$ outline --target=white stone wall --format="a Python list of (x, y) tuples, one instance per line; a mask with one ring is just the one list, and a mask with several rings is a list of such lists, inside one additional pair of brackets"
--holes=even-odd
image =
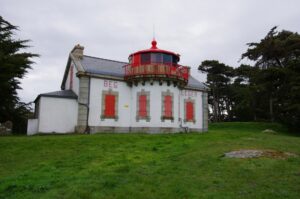
[[(166, 82), (161, 85), (155, 81), (152, 86), (148, 81), (143, 86), (140, 82), (137, 86), (129, 86), (123, 81), (94, 78), (91, 77), (90, 81), (89, 112), (89, 119), (88, 123), (90, 127), (106, 127), (131, 128), (141, 129), (150, 127), (155, 128), (169, 128), (179, 129), (181, 127), (188, 127), (189, 129), (200, 130), (204, 128), (203, 123), (202, 91), (182, 90), (172, 84), (168, 86)], [(66, 133), (75, 131), (75, 126), (81, 125), (83, 127), (87, 124), (85, 119), (80, 125), (78, 121), (78, 104), (77, 100), (71, 99), (44, 97), (40, 97), (38, 127), (37, 131), (43, 133)], [(101, 118), (102, 112), (102, 103), (103, 91), (107, 91), (118, 92), (118, 102), (116, 110), (118, 117), (117, 119), (109, 118)], [(137, 93), (142, 91), (149, 92), (150, 100), (150, 120), (141, 119), (137, 121)], [(162, 108), (163, 106), (162, 93), (167, 92), (173, 94), (173, 120), (162, 120)], [(194, 103), (194, 114), (195, 122), (185, 122), (185, 100), (190, 98)], [(76, 75), (76, 68), (74, 67), (73, 91), (78, 94), (79, 90), (79, 81)], [(69, 74), (66, 83), (66, 89), (70, 88)], [(88, 88), (89, 84), (87, 80), (85, 83)], [(81, 103), (88, 103), (88, 95), (86, 101)], [(81, 116), (86, 119), (86, 113)], [(88, 94), (88, 89), (83, 92)], [(30, 122), (32, 128), (34, 123)], [(85, 105), (82, 109), (86, 110)]]
[[(166, 85), (168, 84), (164, 83), (160, 86), (158, 82), (154, 82), (153, 86), (152, 84), (151, 86), (149, 82), (147, 82), (143, 85), (139, 83), (138, 86), (132, 86), (131, 91), (131, 100), (132, 98), (131, 107), (131, 126), (134, 127), (170, 127), (177, 128), (179, 127), (178, 118), (178, 99), (179, 91), (178, 87), (174, 87), (173, 85), (168, 86)], [(148, 123), (146, 120), (142, 120), (136, 121), (137, 105), (137, 93), (141, 91), (143, 88), (145, 92), (150, 92), (150, 120)], [(173, 115), (174, 119), (173, 121), (169, 120), (164, 120), (163, 122), (161, 118), (162, 114), (162, 92), (167, 92), (168, 89), (172, 94), (173, 92)]]
[(46, 97), (40, 97), (38, 126), (38, 132), (41, 133), (53, 133), (51, 132), (60, 133), (70, 133), (74, 132), (75, 128), (75, 126), (77, 123), (78, 107), (77, 100), (73, 99), (60, 98)]
[[(122, 127), (130, 127), (131, 103), (131, 89), (126, 83), (122, 81), (108, 80), (103, 79), (91, 78), (90, 99), (89, 126), (99, 126)], [(102, 100), (102, 91), (108, 91), (110, 88), (114, 92), (118, 92), (118, 108), (117, 106), (118, 120), (112, 119), (101, 119), (102, 107), (101, 108)]]
[(27, 135), (33, 135), (37, 133), (38, 133), (38, 119), (28, 119), (27, 128)]
[(68, 72), (67, 78), (65, 84), (65, 90), (70, 90), (70, 69), (72, 65), (73, 67), (73, 78), (72, 82), (73, 80), (73, 85), (71, 90), (78, 95), (79, 91), (79, 79), (76, 75), (77, 71), (78, 72), (76, 68), (74, 63), (72, 62), (71, 61), (71, 65)]
[[(172, 85), (168, 86), (166, 82), (161, 85), (157, 82), (152, 85), (147, 81), (144, 86), (140, 83), (136, 86), (129, 87), (125, 82), (121, 81), (99, 79), (95, 78), (91, 78), (90, 102), (89, 125), (92, 126), (117, 127), (150, 127), (180, 128), (180, 126), (196, 129), (203, 129), (202, 91), (182, 90)], [(114, 92), (118, 92), (118, 119), (106, 119), (108, 118), (101, 119), (102, 109), (102, 92), (110, 90)], [(137, 93), (143, 90), (146, 92), (150, 92), (150, 121), (143, 119), (137, 121), (136, 117), (137, 111)], [(162, 92), (166, 92), (168, 91), (173, 94), (173, 113), (174, 121), (166, 120), (162, 121)], [(191, 99), (195, 101), (194, 105), (195, 113), (194, 111), (195, 122), (184, 122), (185, 116), (185, 109), (184, 99)]]
[[(202, 94), (204, 94), (200, 91), (188, 90), (185, 89), (180, 91), (180, 95), (178, 96), (180, 99), (180, 113), (182, 120), (182, 126), (184, 127), (202, 129), (203, 127), (203, 117), (202, 98)], [(185, 103), (185, 99), (190, 99), (194, 100), (194, 109), (195, 109), (194, 113), (195, 123), (191, 122), (184, 122), (185, 116), (185, 112), (184, 110), (185, 106), (184, 101)]]

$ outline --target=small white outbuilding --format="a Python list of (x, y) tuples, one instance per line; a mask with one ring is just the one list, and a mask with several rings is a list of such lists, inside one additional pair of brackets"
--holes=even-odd
[(88, 56), (83, 54), (84, 47), (76, 45), (69, 55), (60, 91), (41, 94), (35, 99), (35, 119), (29, 119), (27, 134), (32, 135), (38, 133), (71, 133), (124, 132), (169, 133), (193, 131), (198, 132), (207, 131), (208, 125), (207, 87), (190, 75), (190, 68), (178, 64), (181, 55), (157, 48), (157, 43), (153, 39), (151, 48), (133, 53), (129, 57), (129, 63)]

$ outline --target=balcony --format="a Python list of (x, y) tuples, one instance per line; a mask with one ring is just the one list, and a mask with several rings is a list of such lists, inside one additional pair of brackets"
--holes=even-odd
[(177, 81), (182, 85), (186, 85), (188, 81), (190, 68), (186, 66), (182, 66), (177, 64), (156, 63), (151, 63), (149, 64), (141, 64), (137, 65), (133, 64), (129, 64), (124, 66), (125, 74), (124, 79), (129, 82), (143, 80), (151, 79), (155, 80), (157, 79), (162, 80)]

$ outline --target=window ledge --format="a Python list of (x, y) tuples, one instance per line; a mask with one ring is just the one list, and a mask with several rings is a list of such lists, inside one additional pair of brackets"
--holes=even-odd
[(101, 117), (100, 117), (103, 122), (105, 119), (115, 119), (113, 120), (118, 121), (118, 116), (109, 116), (101, 115)]
[(171, 120), (173, 122), (174, 121), (174, 117), (173, 116), (169, 117), (171, 116), (162, 116), (161, 119), (163, 123), (165, 120)]

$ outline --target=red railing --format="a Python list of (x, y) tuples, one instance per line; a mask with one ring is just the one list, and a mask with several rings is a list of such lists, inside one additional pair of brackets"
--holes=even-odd
[(186, 66), (177, 65), (171, 64), (156, 64), (150, 63), (152, 64), (143, 64), (137, 65), (129, 64), (124, 66), (125, 74), (125, 79), (131, 79), (131, 78), (155, 76), (159, 77), (163, 77), (165, 76), (170, 78), (174, 78), (186, 81), (187, 83), (189, 76), (189, 72), (190, 68)]

